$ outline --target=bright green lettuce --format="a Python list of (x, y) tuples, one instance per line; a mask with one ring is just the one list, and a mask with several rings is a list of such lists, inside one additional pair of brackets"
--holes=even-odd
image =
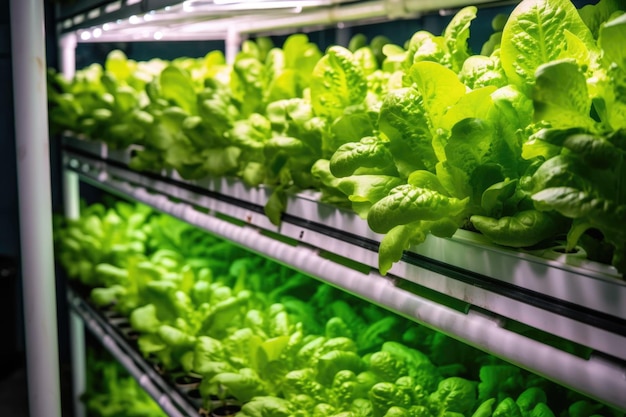
[(510, 82), (521, 90), (528, 93), (535, 82), (534, 78), (536, 69), (541, 65), (555, 60), (562, 57), (563, 52), (567, 47), (567, 32), (578, 39), (591, 50), (594, 46), (594, 40), (591, 32), (580, 17), (576, 8), (569, 0), (526, 0), (519, 4), (510, 15), (503, 31), (500, 49), (500, 55), (502, 66)]
[(432, 143), (433, 137), (430, 128), (428, 108), (424, 103), (423, 95), (414, 86), (391, 91), (384, 99), (380, 112), (378, 123), (381, 138), (388, 142), (389, 151), (392, 155), (400, 173), (404, 176), (417, 169), (433, 169), (437, 161)]
[(311, 99), (314, 111), (316, 115), (333, 119), (341, 115), (347, 107), (360, 104), (364, 101), (367, 91), (367, 85), (364, 72), (354, 56), (348, 49), (338, 46), (332, 46), (318, 62), (313, 70), (311, 81)]
[(406, 50), (406, 54), (402, 65), (407, 74), (410, 67), (417, 62), (429, 61), (438, 63), (456, 72), (460, 70), (464, 62), (471, 54), (467, 40), (470, 34), (470, 23), (475, 19), (477, 10), (475, 6), (468, 6), (458, 11), (444, 30), (440, 37), (426, 31), (419, 31), (415, 33), (407, 43)]
[(418, 187), (408, 184), (404, 184), (393, 189), (390, 194), (373, 205), (368, 216), (368, 224), (375, 232), (384, 233), (399, 225), (403, 225), (420, 220), (434, 221), (444, 217), (453, 217), (463, 212), (467, 203), (467, 199), (461, 200), (443, 195), (432, 190)]

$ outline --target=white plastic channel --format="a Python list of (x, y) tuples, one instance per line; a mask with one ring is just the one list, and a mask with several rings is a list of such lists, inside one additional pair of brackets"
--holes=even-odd
[(475, 313), (465, 314), (396, 287), (392, 281), (374, 272), (364, 274), (319, 256), (317, 251), (303, 245), (293, 246), (273, 239), (260, 233), (258, 229), (247, 226), (239, 226), (198, 211), (188, 204), (172, 202), (162, 195), (151, 194), (144, 189), (128, 187), (129, 195), (138, 201), (174, 216), (252, 251), (336, 286), (346, 291), (455, 338), (576, 391), (621, 410), (626, 410), (626, 368), (621, 364), (598, 358), (584, 359), (503, 328), (491, 318)]
[(45, 37), (44, 28), (44, 4), (39, 0), (10, 0), (10, 10), (12, 59), (18, 192), (20, 213), (21, 271), (23, 286), (23, 298), (29, 409), (31, 415), (52, 417), (61, 416), (61, 403), (57, 324), (57, 308), (53, 252), (48, 123)]

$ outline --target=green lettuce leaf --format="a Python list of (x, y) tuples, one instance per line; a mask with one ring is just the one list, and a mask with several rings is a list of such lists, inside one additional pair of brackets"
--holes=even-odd
[(363, 168), (375, 168), (378, 173), (387, 171), (390, 175), (395, 173), (395, 169), (391, 155), (383, 142), (376, 138), (371, 136), (362, 138), (359, 142), (353, 142), (347, 143), (339, 147), (330, 160), (330, 169), (333, 175), (337, 177), (345, 177), (353, 174), (358, 171), (365, 174)]
[(367, 92), (367, 84), (366, 79), (360, 66), (350, 51), (340, 46), (331, 46), (315, 66), (311, 76), (311, 101), (316, 115), (334, 119), (340, 116), (347, 107), (362, 103), (365, 99)]
[(500, 52), (502, 66), (510, 82), (522, 91), (529, 94), (534, 82), (535, 71), (541, 65), (563, 57), (563, 51), (568, 45), (564, 34), (566, 30), (576, 36), (590, 49), (594, 48), (595, 43), (591, 32), (580, 17), (576, 8), (569, 0), (524, 0), (513, 10), (503, 30)]
[(396, 177), (383, 175), (355, 175), (350, 177), (341, 178), (338, 184), (338, 189), (345, 194), (352, 203), (353, 210), (362, 218), (366, 218), (372, 205), (383, 198), (387, 196), (392, 189), (402, 184), (402, 180)]
[(560, 60), (541, 65), (536, 70), (536, 82), (532, 91), (532, 95), (535, 111), (535, 121), (545, 121), (555, 128), (579, 127), (593, 129), (595, 124), (594, 120), (590, 118), (591, 102), (587, 88), (585, 76), (576, 63), (570, 60)]
[(602, 96), (602, 100), (595, 100), (596, 107), (601, 116), (605, 115), (603, 120), (612, 130), (617, 130), (626, 128), (626, 52), (619, 46), (626, 35), (626, 13), (612, 20), (601, 27), (600, 34), (599, 43), (603, 52), (603, 66), (607, 69), (605, 77), (598, 87)]
[(458, 78), (457, 74), (453, 71), (435, 62), (418, 62), (411, 67), (409, 74), (415, 84), (417, 89), (422, 96), (424, 108), (428, 114), (433, 126), (441, 126), (443, 117), (451, 106), (453, 106), (462, 96), (466, 94), (466, 87)]
[(263, 91), (264, 85), (263, 81), (264, 67), (263, 63), (257, 58), (251, 57), (241, 52), (233, 63), (230, 81), (230, 88), (234, 99), (237, 101), (240, 113), (244, 117), (256, 112), (261, 112), (263, 100)]
[(112, 50), (107, 56), (104, 67), (105, 71), (113, 75), (117, 82), (124, 82), (131, 77), (136, 68), (136, 63), (133, 61), (128, 59), (125, 53), (120, 50)]
[(403, 88), (388, 92), (381, 107), (378, 121), (381, 138), (389, 142), (389, 147), (400, 173), (406, 177), (411, 172), (417, 169), (425, 169), (433, 170), (437, 160), (433, 147), (427, 110), (424, 105), (422, 94), (416, 88)]
[(465, 60), (459, 73), (460, 79), (472, 89), (487, 86), (491, 86), (502, 87), (508, 84), (508, 80), (501, 66), (499, 58), (497, 55), (488, 56), (474, 55), (469, 57)]
[(567, 248), (571, 250), (575, 247), (584, 230), (594, 228), (601, 231), (606, 241), (613, 245), (614, 249), (612, 263), (620, 273), (626, 272), (626, 230), (623, 226), (626, 222), (626, 204), (618, 205), (613, 201), (597, 196), (597, 194), (570, 187), (554, 187), (545, 189), (531, 196), (538, 210), (555, 210), (565, 216), (577, 220), (576, 224), (580, 229), (568, 235)]
[(619, 0), (601, 0), (596, 4), (588, 4), (579, 9), (578, 11), (582, 19), (591, 31), (594, 38), (598, 38), (602, 24), (608, 21), (611, 16), (616, 12), (624, 9), (623, 3)]
[(384, 275), (390, 270), (394, 263), (400, 261), (404, 251), (409, 249), (413, 245), (417, 245), (424, 242), (428, 232), (427, 228), (422, 221), (417, 221), (409, 224), (396, 226), (387, 232), (383, 238), (379, 247), (379, 252), (378, 267), (381, 274)]
[(470, 35), (470, 23), (476, 18), (477, 8), (474, 6), (467, 6), (456, 13), (445, 29), (442, 36), (445, 40), (446, 46), (451, 57), (451, 68), (458, 72), (462, 67), (465, 60), (470, 56), (470, 52), (468, 44), (468, 39)]
[(415, 33), (408, 42), (407, 51), (401, 66), (405, 73), (405, 86), (409, 86), (411, 82), (410, 76), (407, 77), (411, 68), (415, 63), (422, 62), (434, 62), (446, 67), (450, 67), (450, 57), (448, 53), (444, 38), (433, 34), (424, 30), (422, 30)]
[(322, 56), (321, 52), (316, 44), (309, 41), (309, 38), (304, 34), (293, 34), (288, 37), (283, 45), (283, 49), (285, 57), (285, 67), (296, 72), (299, 89), (302, 90), (310, 85), (311, 75), (317, 63)]
[(559, 232), (563, 232), (567, 229), (563, 227), (564, 223), (561, 221), (552, 213), (535, 210), (523, 210), (517, 212), (511, 216), (506, 216), (498, 218), (476, 215), (471, 216), (470, 221), (475, 228), (493, 242), (499, 244), (511, 247), (526, 247), (534, 245), (546, 239), (555, 237)]
[(190, 75), (185, 71), (173, 65), (169, 65), (160, 73), (159, 80), (161, 97), (182, 108), (187, 114), (192, 115), (198, 114), (197, 107), (197, 96)]
[(368, 224), (372, 230), (378, 233), (386, 233), (396, 226), (410, 223), (421, 220), (433, 221), (448, 217), (454, 217), (459, 215), (466, 209), (468, 199), (459, 199), (441, 194), (435, 191), (418, 187), (408, 184), (404, 184), (393, 189), (390, 194), (373, 205), (368, 215)]

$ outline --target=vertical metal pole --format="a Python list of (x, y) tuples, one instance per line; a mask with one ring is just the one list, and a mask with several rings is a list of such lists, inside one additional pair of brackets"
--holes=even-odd
[[(83, 321), (78, 314), (71, 310), (69, 319), (72, 369), (72, 394), (74, 406), (74, 417), (86, 417), (86, 410), (81, 398), (87, 387), (86, 374), (86, 360), (85, 329)], [(63, 188), (64, 214), (67, 218), (76, 219), (80, 216), (80, 207), (79, 176), (74, 172), (63, 170)], [(75, 57), (77, 42), (76, 34), (71, 33), (61, 36), (60, 41), (60, 64), (62, 73), (66, 79), (70, 80), (74, 77), (76, 69)]]
[(339, 24), (335, 32), (335, 43), (342, 46), (347, 47), (349, 44), (350, 39), (352, 34), (352, 32), (350, 28), (346, 28), (344, 24)]
[[(78, 174), (73, 172), (64, 170), (63, 177), (63, 193), (65, 216), (69, 218), (75, 219), (79, 217), (80, 199)], [(76, 71), (76, 62), (75, 58), (77, 42), (77, 38), (75, 32), (61, 36), (60, 41), (60, 60), (61, 71), (64, 77), (68, 80), (73, 79)]]
[(31, 416), (61, 416), (61, 406), (56, 296), (53, 251), (51, 187), (48, 127), (44, 15), (44, 3), (40, 0), (11, 0), (10, 9), (14, 96), (18, 194), (20, 213), (21, 265), (23, 284), (24, 313), (29, 407)]
[(225, 42), (225, 58), (227, 63), (231, 65), (234, 61), (236, 56), (240, 49), (241, 40), (241, 36), (239, 32), (235, 28), (231, 27), (227, 30)]
[(87, 415), (84, 403), (81, 401), (81, 397), (85, 392), (87, 384), (86, 377), (86, 357), (85, 334), (84, 324), (81, 317), (75, 312), (71, 310), (70, 317), (70, 332), (71, 344), (72, 366), (72, 394), (74, 402), (74, 417), (83, 417)]

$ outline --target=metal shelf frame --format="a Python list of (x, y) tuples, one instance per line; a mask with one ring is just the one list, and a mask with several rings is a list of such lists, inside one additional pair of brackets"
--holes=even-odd
[(476, 0), (280, 0), (236, 1), (194, 0), (116, 0), (105, 2), (82, 1), (86, 6), (76, 5), (58, 9), (58, 30), (62, 33), (91, 33), (81, 39), (86, 42), (96, 42), (121, 40), (153, 40), (148, 34), (160, 33), (159, 40), (204, 40), (216, 33), (226, 33), (229, 28), (235, 26), (239, 33), (256, 33), (288, 28), (292, 30), (315, 25), (329, 26), (354, 22), (367, 22), (373, 20), (405, 19), (418, 17), (422, 14), (434, 11), (447, 14), (452, 10), (469, 5), (509, 4), (517, 1)]
[[(626, 287), (613, 270), (554, 252), (522, 253), (491, 247), (463, 232), (448, 240), (429, 238), (425, 244), (415, 248), (384, 277), (376, 272), (376, 254), (381, 237), (368, 230), (364, 222), (354, 216), (316, 202), (316, 195), (303, 193), (291, 199), (283, 224), (278, 228), (263, 215), (262, 206), (269, 192), (262, 188), (251, 190), (228, 180), (185, 181), (174, 173), (166, 172), (153, 176), (130, 171), (124, 165), (127, 154), (111, 152), (99, 143), (81, 144), (75, 141), (64, 151), (64, 187), (66, 216), (78, 217), (79, 182), (83, 181), (107, 191), (147, 204), (242, 246), (441, 332), (626, 412), (626, 353), (621, 347), (626, 345)], [(332, 27), (394, 19), (414, 18), (431, 11), (444, 12), (470, 4), (483, 5), (502, 3), (488, 0), (381, 0), (359, 1), (330, 0), (316, 4), (295, 1), (289, 8), (272, 9), (271, 17), (258, 10), (236, 10), (207, 1), (153, 0), (118, 0), (114, 1), (91, 1), (89, 7), (62, 10), (56, 27), (60, 37), (63, 74), (69, 78), (73, 75), (75, 49), (78, 42), (197, 40), (224, 39), (227, 60), (231, 62), (245, 36), (319, 26)], [(85, 319), (76, 308), (71, 323), (74, 363), (74, 388), (77, 401), (84, 379), (84, 326), (101, 335), (105, 344), (110, 344), (106, 328), (90, 328), (91, 319)], [(576, 356), (510, 329), (509, 321), (521, 322), (528, 326), (589, 347), (594, 350), (588, 358)], [(404, 281), (433, 290), (464, 303), (463, 312), (403, 288)], [(328, 252), (351, 259), (363, 267), (354, 269), (327, 257)], [(171, 399), (167, 393), (155, 391), (153, 397), (169, 407)], [(267, 232), (285, 236), (292, 244), (272, 238)], [(139, 376), (151, 394), (152, 380)], [(468, 273), (467, 259), (471, 259), (473, 273)], [(128, 356), (120, 355), (119, 360), (126, 365)], [(225, 220), (224, 215), (236, 218), (236, 223)], [(327, 233), (347, 229), (350, 233)], [(78, 407), (77, 417), (85, 412)]]
[(67, 291), (67, 299), (73, 313), (76, 317), (111, 354), (114, 358), (124, 366), (130, 374), (164, 411), (169, 417), (187, 417), (200, 416), (199, 406), (192, 403), (173, 387), (164, 378), (153, 366), (148, 363), (134, 347), (130, 345), (126, 338), (122, 336), (114, 324), (93, 307), (71, 288)]
[[(467, 304), (461, 311), (404, 288), (405, 278), (394, 276), (381, 276), (373, 267), (367, 266), (354, 268), (325, 255), (338, 249), (336, 245), (315, 245), (314, 242), (283, 235), (289, 242), (274, 237), (275, 233), (281, 234), (281, 230), (264, 229), (255, 216), (261, 217), (252, 204), (241, 206), (219, 200), (219, 196), (202, 194), (193, 195), (183, 187), (174, 186), (165, 176), (162, 180), (115, 166), (108, 166), (105, 160), (77, 155), (65, 150), (65, 168), (76, 173), (82, 181), (128, 199), (146, 204), (162, 212), (167, 213), (256, 253), (302, 272), (375, 304), (469, 344), (558, 383), (622, 410), (626, 410), (626, 361), (621, 348), (626, 342), (626, 334), (600, 330), (591, 325), (582, 324), (570, 318), (534, 307), (530, 304), (486, 292), (482, 295), (488, 303), (480, 305)], [(604, 352), (596, 350), (587, 357), (579, 357), (513, 330), (508, 325), (510, 319), (555, 334), (565, 329), (577, 343), (588, 342), (589, 347), (599, 340), (611, 342), (603, 346)], [(412, 273), (424, 282), (443, 282), (445, 286), (463, 285), (447, 275), (414, 265)], [(489, 309), (490, 304), (507, 306), (508, 318)], [(358, 250), (358, 246), (345, 242), (337, 243), (347, 251)], [(297, 236), (307, 235), (312, 231), (294, 225)], [(535, 321), (529, 323), (526, 317), (535, 317)], [(234, 217), (234, 221), (226, 219), (225, 215)]]
[(52, 214), (46, 81), (46, 60), (44, 22), (44, 3), (37, 0), (10, 0), (10, 12), (12, 53), (12, 63), (18, 197), (20, 212), (19, 219), (21, 263), (21, 274), (22, 278), (29, 409), (30, 415), (56, 417), (61, 416), (61, 404), (58, 337), (57, 328), (57, 306), (52, 231)]
[[(620, 347), (626, 345), (626, 282), (605, 272), (603, 265), (574, 266), (526, 253), (518, 253), (475, 241), (470, 241), (469, 232), (459, 231), (460, 237), (445, 239), (430, 237), (425, 249), (418, 247), (407, 252), (405, 258), (394, 267), (390, 275), (438, 292), (461, 302), (521, 323), (626, 361), (626, 352)], [(320, 252), (334, 254), (359, 264), (362, 270), (377, 269), (378, 245), (382, 237), (369, 230), (365, 221), (353, 213), (320, 203), (309, 193), (293, 195), (288, 199), (287, 209), (280, 227), (271, 223), (262, 211), (271, 191), (264, 187), (252, 188), (233, 178), (218, 178), (187, 182), (174, 173), (144, 174), (127, 169), (128, 152), (110, 151), (101, 143), (68, 139), (64, 154), (64, 163), (67, 169), (79, 173), (84, 180), (132, 195), (137, 188), (227, 216), (254, 227), (315, 248)], [(544, 277), (549, 275), (551, 280), (536, 280), (536, 276)], [(491, 270), (481, 270), (481, 265), (487, 265)], [(480, 265), (476, 265), (476, 258), (481, 258)], [(451, 259), (450, 253), (455, 254), (456, 259)], [(586, 294), (578, 291), (587, 288)]]
[(444, 14), (467, 5), (491, 5), (514, 4), (518, 2), (514, 0), (359, 0), (260, 0), (256, 1), (192, 0), (115, 0), (96, 5), (90, 9), (77, 7), (59, 15), (57, 30), (62, 38), (68, 37), (77, 42), (95, 43), (100, 42), (204, 41), (211, 40), (224, 40), (227, 62), (232, 62), (243, 39), (249, 36), (290, 33), (308, 28), (344, 28), (348, 25), (377, 23), (384, 21), (417, 18), (426, 13), (437, 12)]

